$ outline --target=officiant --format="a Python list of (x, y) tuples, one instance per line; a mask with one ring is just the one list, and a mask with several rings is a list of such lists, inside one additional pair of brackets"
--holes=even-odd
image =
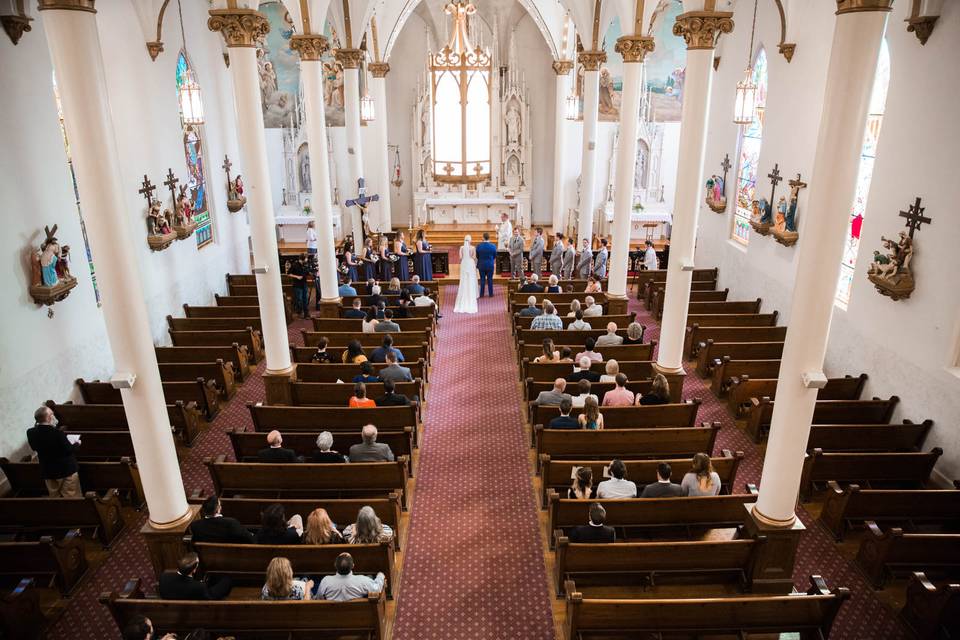
[(501, 222), (498, 226), (498, 245), (497, 247), (498, 251), (509, 251), (509, 246), (510, 240), (513, 235), (513, 229), (512, 224), (507, 213), (501, 213)]

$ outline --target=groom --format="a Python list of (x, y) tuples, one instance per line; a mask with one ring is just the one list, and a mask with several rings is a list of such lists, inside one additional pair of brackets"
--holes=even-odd
[(479, 297), (483, 298), (484, 292), (484, 281), (488, 282), (488, 288), (489, 296), (493, 298), (493, 277), (495, 266), (497, 251), (497, 246), (489, 241), (490, 235), (488, 232), (483, 232), (483, 241), (476, 246), (477, 264), (480, 277)]

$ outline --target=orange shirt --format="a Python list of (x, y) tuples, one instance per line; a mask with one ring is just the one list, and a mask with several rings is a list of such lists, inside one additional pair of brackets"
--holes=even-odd
[(349, 407), (354, 408), (361, 408), (374, 407), (377, 405), (373, 399), (367, 398), (360, 399), (354, 396), (349, 399)]

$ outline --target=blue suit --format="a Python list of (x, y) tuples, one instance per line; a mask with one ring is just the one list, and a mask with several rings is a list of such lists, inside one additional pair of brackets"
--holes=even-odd
[(479, 286), (480, 297), (483, 297), (484, 283), (486, 281), (488, 285), (489, 296), (493, 298), (493, 280), (497, 251), (497, 246), (489, 241), (484, 241), (477, 245), (476, 249), (477, 261), (477, 265), (480, 277), (480, 288)]

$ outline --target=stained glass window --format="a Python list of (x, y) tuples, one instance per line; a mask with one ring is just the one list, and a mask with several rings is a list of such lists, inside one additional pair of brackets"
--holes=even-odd
[(753, 66), (753, 81), (757, 88), (755, 114), (752, 124), (741, 126), (739, 138), (739, 157), (736, 181), (736, 204), (731, 235), (734, 240), (745, 245), (749, 244), (749, 239), (752, 204), (756, 197), (756, 186), (758, 174), (758, 164), (762, 141), (768, 80), (767, 69), (767, 58), (764, 50), (760, 48)]
[[(203, 247), (213, 242), (213, 220), (210, 214), (206, 191), (204, 168), (204, 160), (201, 125), (183, 125), (183, 141), (187, 171), (186, 183), (191, 196), (193, 211), (193, 219), (198, 226), (195, 232), (198, 247)], [(176, 83), (178, 91), (186, 80), (186, 76), (190, 66), (185, 54), (181, 51), (178, 58), (176, 73)]]

